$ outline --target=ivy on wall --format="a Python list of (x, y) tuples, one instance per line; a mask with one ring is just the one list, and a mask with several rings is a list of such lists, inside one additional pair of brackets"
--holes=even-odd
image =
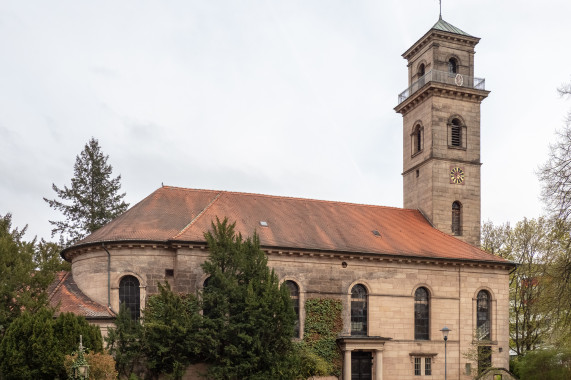
[(324, 298), (314, 298), (306, 300), (305, 309), (306, 313), (304, 337), (305, 344), (316, 354), (325, 360), (330, 366), (329, 371), (331, 375), (339, 375), (341, 371), (341, 353), (335, 341), (342, 331), (343, 326), (342, 313), (342, 304), (340, 300)]

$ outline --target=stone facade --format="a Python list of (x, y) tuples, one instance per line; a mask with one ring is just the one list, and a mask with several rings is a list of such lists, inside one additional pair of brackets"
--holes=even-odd
[[(350, 315), (351, 289), (356, 284), (365, 285), (368, 296), (368, 337), (384, 337), (375, 343), (354, 342), (347, 346), (348, 350), (372, 350), (374, 359), (373, 373), (381, 374), (374, 379), (414, 379), (414, 357), (432, 358), (432, 375), (424, 378), (441, 379), (444, 375), (444, 343), (440, 329), (447, 325), (451, 330), (447, 344), (448, 379), (470, 379), (465, 370), (467, 362), (475, 371), (477, 364), (464, 356), (475, 350), (474, 334), (476, 323), (476, 296), (483, 288), (492, 295), (491, 330), (492, 366), (507, 369), (509, 360), (508, 329), (508, 268), (501, 264), (479, 264), (464, 262), (446, 262), (438, 260), (385, 258), (363, 255), (324, 254), (320, 252), (282, 252), (268, 251), (269, 264), (283, 281), (294, 280), (300, 288), (300, 327), (303, 332), (304, 302), (312, 298), (336, 298), (343, 303), (343, 336), (350, 337)], [(200, 291), (206, 277), (200, 266), (207, 256), (205, 246), (183, 247), (174, 250), (156, 245), (111, 245), (106, 248), (110, 251), (111, 305), (115, 312), (119, 306), (118, 280), (125, 275), (137, 276), (141, 285), (141, 306), (148, 294), (156, 293), (156, 281), (169, 281), (175, 291), (194, 293)], [(103, 304), (107, 304), (107, 253), (99, 247), (95, 247), (73, 259), (73, 275), (82, 291), (92, 299)], [(414, 340), (414, 292), (421, 285), (430, 291), (429, 340)], [(174, 269), (174, 276), (165, 276), (166, 269)]]

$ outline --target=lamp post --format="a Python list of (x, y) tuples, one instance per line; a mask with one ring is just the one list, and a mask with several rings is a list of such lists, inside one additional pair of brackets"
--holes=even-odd
[(89, 376), (89, 366), (84, 356), (84, 348), (82, 344), (82, 337), (80, 334), (80, 340), (79, 344), (78, 357), (72, 365), (72, 375), (73, 379), (87, 380)]
[(447, 341), (450, 330), (448, 327), (444, 326), (443, 329), (439, 330), (442, 332), (445, 344), (445, 380), (447, 379)]

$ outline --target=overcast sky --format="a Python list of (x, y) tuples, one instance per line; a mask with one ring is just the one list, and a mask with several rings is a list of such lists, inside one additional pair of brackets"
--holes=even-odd
[[(173, 186), (270, 194), (402, 207), (402, 116), (394, 112), (398, 93), (407, 88), (407, 66), (401, 54), (438, 21), (438, 0), (312, 0), (58, 1), (0, 1), (0, 215), (12, 212), (15, 226), (29, 225), (29, 236), (50, 238), (50, 220), (60, 220), (61, 215), (51, 210), (41, 197), (55, 197), (50, 185), (70, 185), (75, 158), (92, 136), (98, 139), (116, 174), (120, 174), (128, 203), (135, 204), (163, 184)], [(444, 0), (443, 19), (482, 40), (476, 48), (476, 76), (486, 78), (486, 88), (492, 92), (482, 105), (482, 219), (500, 223), (541, 216), (540, 187), (534, 171), (544, 162), (556, 129), (562, 127), (571, 102), (558, 96), (557, 87), (571, 80), (571, 1)]]

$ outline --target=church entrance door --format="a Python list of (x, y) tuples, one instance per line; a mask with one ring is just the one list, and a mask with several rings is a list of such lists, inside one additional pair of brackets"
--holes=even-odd
[(354, 351), (351, 354), (351, 380), (372, 380), (372, 352)]

